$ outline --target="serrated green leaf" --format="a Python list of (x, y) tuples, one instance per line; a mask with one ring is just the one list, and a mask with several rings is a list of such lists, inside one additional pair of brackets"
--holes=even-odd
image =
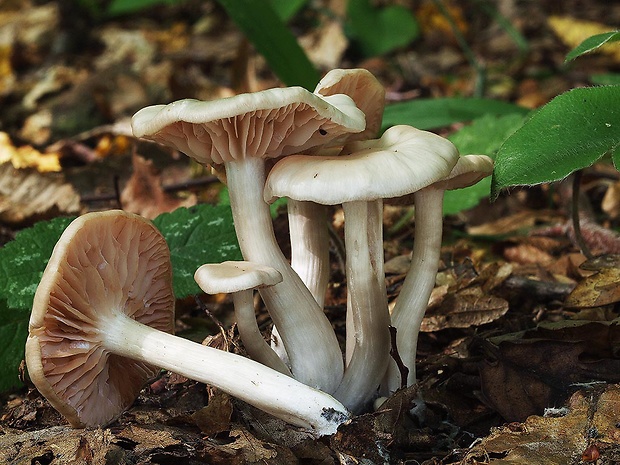
[(165, 238), (170, 249), (173, 268), (173, 281), (175, 296), (181, 298), (201, 292), (193, 278), (196, 269), (204, 263), (217, 263), (228, 260), (240, 260), (241, 256), (232, 219), (232, 213), (229, 206), (214, 206), (203, 204), (188, 208), (180, 208), (170, 213), (165, 213), (152, 220)]
[(49, 221), (40, 222), (29, 228), (20, 231), (13, 240), (0, 249), (0, 299), (5, 299), (10, 308), (19, 309), (31, 309), (33, 298), (44, 269), (55, 245), (63, 231), (73, 218), (60, 217)]
[(10, 309), (5, 301), (0, 299), (0, 392), (5, 392), (20, 386), (22, 384), (18, 376), (20, 363), (24, 359), (25, 345), (28, 332), (29, 315), (29, 311)]
[(314, 89), (319, 80), (318, 73), (295, 38), (268, 2), (253, 0), (218, 0), (224, 9), (268, 63), (272, 71), (288, 86), (298, 85), (310, 90)]
[(513, 104), (497, 100), (478, 98), (439, 98), (435, 99), (419, 99), (388, 105), (385, 110), (382, 125), (383, 130), (395, 125), (404, 124), (413, 126), (419, 129), (426, 130), (448, 126), (453, 123), (471, 121), (486, 114), (498, 116), (509, 114), (527, 114), (530, 110)]
[(604, 33), (595, 35), (586, 39), (566, 55), (565, 62), (569, 62), (580, 56), (593, 51), (599, 48), (603, 45), (611, 42), (620, 41), (620, 31), (611, 31)]
[(591, 165), (608, 152), (614, 152), (620, 143), (620, 85), (599, 87), (574, 89), (555, 98), (537, 112), (518, 130), (504, 142), (497, 155), (492, 183), (492, 198), (496, 197), (502, 188), (518, 185), (530, 185), (560, 180), (577, 170)]
[(377, 8), (372, 5), (369, 0), (349, 0), (347, 6), (347, 32), (359, 45), (362, 52), (365, 56), (378, 56), (389, 52), (397, 48), (408, 44), (420, 35), (419, 25), (409, 9), (399, 5), (393, 5)]
[[(472, 154), (479, 154), (486, 155), (494, 159), (501, 144), (523, 124), (525, 117), (520, 114), (510, 114), (498, 117), (486, 115), (473, 121), (471, 125), (465, 126), (448, 137), (455, 145), (463, 155)], [(478, 205), (481, 199), (488, 197), (490, 193), (491, 178), (487, 177), (476, 184), (463, 189), (445, 191), (444, 199), (444, 215), (455, 214)]]

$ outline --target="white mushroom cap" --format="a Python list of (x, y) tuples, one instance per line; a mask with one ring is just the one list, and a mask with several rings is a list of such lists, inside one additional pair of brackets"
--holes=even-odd
[(132, 404), (146, 381), (158, 374), (158, 368), (144, 363), (109, 354), (103, 346), (103, 335), (98, 323), (116, 311), (121, 311), (137, 321), (171, 334), (174, 328), (174, 299), (172, 287), (172, 271), (168, 248), (163, 237), (151, 223), (139, 216), (120, 211), (107, 211), (86, 214), (73, 221), (65, 231), (56, 245), (36, 292), (29, 325), (29, 335), (26, 346), (26, 361), (30, 378), (38, 389), (73, 426), (102, 425), (109, 423)]
[(381, 127), (385, 102), (385, 89), (372, 73), (365, 69), (335, 69), (328, 72), (318, 84), (314, 93), (325, 96), (337, 94), (345, 94), (352, 98), (358, 108), (363, 111), (366, 117), (366, 128), (363, 132), (350, 135), (348, 140), (364, 140), (376, 137)]
[(246, 290), (256, 289), (277, 284), (282, 281), (282, 274), (274, 268), (246, 261), (227, 261), (217, 264), (206, 264), (199, 267), (194, 276), (195, 280), (203, 291), (208, 294), (227, 293), (233, 293)]
[(271, 202), (280, 197), (287, 197), (297, 200), (307, 200), (322, 204), (332, 205), (359, 200), (368, 201), (402, 196), (423, 188), (448, 176), (458, 159), (458, 151), (450, 141), (435, 134), (404, 125), (393, 127), (387, 130), (380, 139), (352, 143), (345, 148), (351, 155), (329, 156), (317, 156), (293, 155), (278, 161), (269, 173), (264, 192), (264, 201)]
[(300, 87), (270, 89), (207, 102), (189, 99), (177, 101), (167, 105), (157, 105), (144, 108), (136, 113), (131, 120), (134, 135), (154, 140), (177, 149), (204, 164), (219, 164), (248, 157), (272, 158), (302, 152), (313, 147), (336, 144), (346, 135), (363, 131), (365, 127), (365, 118), (363, 113), (347, 95), (322, 97)]

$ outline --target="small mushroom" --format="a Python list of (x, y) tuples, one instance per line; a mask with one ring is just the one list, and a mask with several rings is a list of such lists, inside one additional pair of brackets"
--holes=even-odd
[(339, 425), (349, 417), (347, 410), (332, 397), (250, 359), (193, 342), (173, 335), (174, 308), (169, 251), (164, 239), (152, 224), (138, 216), (119, 211), (85, 214), (70, 224), (57, 243), (35, 294), (26, 347), (26, 361), (30, 377), (41, 394), (76, 427), (103, 426), (113, 421), (132, 403), (145, 381), (155, 375), (160, 367), (218, 388), (294, 425), (309, 429), (316, 436), (334, 433)]
[(208, 294), (228, 293), (232, 294), (238, 330), (245, 349), (251, 358), (286, 375), (291, 376), (290, 370), (264, 339), (257, 325), (253, 302), (253, 290), (274, 285), (282, 281), (282, 275), (273, 268), (246, 261), (229, 261), (216, 264), (207, 264), (200, 266), (193, 277), (202, 290)]
[[(415, 234), (411, 265), (392, 311), (392, 324), (396, 329), (396, 344), (403, 363), (409, 370), (406, 383), (401, 380), (401, 375), (394, 361), (391, 361), (386, 376), (385, 387), (388, 393), (392, 393), (404, 384), (408, 386), (416, 383), (416, 369), (415, 365), (418, 335), (435, 281), (439, 264), (442, 236), (443, 214), (443, 191), (467, 187), (490, 175), (493, 169), (493, 160), (483, 155), (467, 155), (459, 158), (457, 163), (446, 178), (412, 194), (415, 206)], [(410, 202), (411, 195), (404, 199), (399, 199), (399, 203)]]
[(345, 149), (352, 153), (336, 156), (315, 156), (295, 155), (279, 160), (269, 173), (264, 192), (265, 200), (269, 202), (280, 196), (328, 205), (342, 204), (345, 215), (345, 237), (348, 294), (347, 321), (346, 367), (343, 380), (334, 395), (353, 411), (358, 410), (370, 400), (380, 384), (387, 366), (390, 346), (389, 331), (390, 319), (388, 311), (383, 268), (382, 215), (382, 199), (403, 195), (436, 182), (449, 174), (458, 157), (458, 152), (452, 143), (434, 134), (406, 126), (396, 126), (387, 130), (380, 139), (349, 144)]
[(339, 145), (350, 133), (361, 132), (365, 127), (364, 115), (349, 97), (340, 94), (322, 97), (299, 87), (290, 87), (240, 95), (216, 101), (206, 102), (186, 100), (144, 108), (133, 116), (132, 124), (134, 135), (157, 141), (177, 149), (204, 164), (224, 164), (237, 236), (244, 259), (273, 267), (282, 274), (283, 281), (275, 286), (261, 289), (260, 293), (275, 325), (279, 330), (290, 363), (293, 376), (304, 383), (332, 393), (342, 378), (343, 363), (339, 345), (331, 324), (310, 292), (288, 262), (277, 245), (268, 206), (262, 199), (265, 177), (265, 159), (279, 157), (328, 145)]

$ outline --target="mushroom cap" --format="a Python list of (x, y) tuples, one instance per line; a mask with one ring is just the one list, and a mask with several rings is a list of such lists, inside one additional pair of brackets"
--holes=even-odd
[(348, 96), (339, 94), (323, 97), (312, 93), (300, 87), (270, 89), (207, 102), (190, 99), (180, 100), (167, 105), (149, 106), (137, 112), (132, 119), (132, 127), (135, 135), (156, 141), (185, 153), (202, 164), (219, 164), (248, 157), (272, 158), (302, 152), (315, 147), (331, 144), (338, 145), (346, 135), (363, 131), (365, 127), (365, 116)]
[(268, 175), (264, 192), (265, 201), (272, 202), (279, 197), (287, 197), (297, 200), (304, 200), (327, 205), (332, 205), (354, 201), (369, 201), (403, 196), (423, 188), (448, 176), (459, 156), (456, 147), (449, 141), (435, 134), (407, 126), (394, 126), (386, 131), (380, 139), (350, 143), (345, 149), (350, 155), (330, 156), (317, 156), (295, 155), (287, 157), (277, 162)]
[(475, 184), (482, 179), (492, 174), (494, 163), (492, 159), (485, 155), (466, 155), (460, 157), (448, 176), (444, 179), (432, 185), (431, 187), (440, 189), (449, 190), (465, 188)]
[(132, 404), (146, 381), (158, 373), (158, 368), (109, 353), (102, 347), (102, 335), (98, 327), (99, 323), (114, 312), (121, 311), (144, 324), (169, 333), (174, 330), (174, 299), (172, 287), (172, 272), (168, 248), (164, 239), (152, 224), (139, 216), (119, 211), (87, 213), (73, 221), (62, 234), (54, 249), (36, 292), (29, 325), (29, 335), (26, 345), (26, 361), (30, 378), (42, 395), (76, 427), (104, 425), (112, 421)]
[[(475, 184), (482, 179), (492, 174), (494, 163), (492, 159), (485, 155), (466, 155), (460, 157), (448, 176), (445, 178), (427, 187), (431, 189), (451, 190), (464, 188)], [(401, 197), (393, 199), (388, 202), (393, 205), (410, 205), (414, 203), (414, 193), (412, 193)]]
[(366, 119), (366, 127), (364, 131), (349, 136), (348, 140), (364, 140), (376, 137), (380, 130), (385, 104), (385, 89), (372, 73), (365, 69), (335, 69), (328, 72), (321, 80), (313, 93), (325, 96), (340, 94), (345, 94), (352, 98), (358, 108), (364, 112)]
[(206, 264), (199, 267), (194, 276), (195, 280), (203, 291), (209, 294), (230, 293), (270, 286), (280, 283), (283, 279), (281, 273), (275, 269), (267, 266), (247, 261), (225, 261), (225, 262), (214, 264)]

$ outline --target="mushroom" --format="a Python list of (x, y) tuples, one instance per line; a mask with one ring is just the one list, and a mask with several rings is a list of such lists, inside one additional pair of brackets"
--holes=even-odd
[[(290, 198), (287, 204), (287, 209), (291, 249), (291, 266), (308, 288), (321, 308), (323, 308), (325, 296), (330, 274), (329, 251), (328, 207), (314, 202), (297, 200)], [(366, 126), (363, 132), (349, 134), (344, 142), (375, 137), (379, 132), (385, 104), (385, 89), (371, 73), (364, 69), (335, 69), (327, 73), (315, 88), (314, 93), (323, 96), (342, 94), (348, 95), (365, 115)], [(272, 331), (272, 345), (282, 358), (286, 360), (286, 354), (277, 343), (280, 338), (276, 325)], [(341, 151), (341, 147), (334, 147), (329, 150)], [(319, 154), (325, 155), (323, 149)]]
[(239, 243), (244, 259), (273, 267), (282, 274), (283, 281), (277, 285), (259, 290), (275, 326), (279, 329), (294, 377), (304, 383), (331, 393), (342, 379), (343, 363), (337, 339), (329, 321), (309, 291), (283, 255), (276, 242), (268, 206), (262, 199), (265, 177), (264, 158), (275, 158), (331, 144), (337, 145), (350, 133), (361, 132), (365, 127), (364, 115), (346, 95), (318, 96), (298, 86), (246, 94), (211, 102), (187, 100), (144, 108), (134, 115), (132, 122), (133, 131), (136, 136), (151, 139), (180, 150), (203, 164), (224, 164), (229, 189), (231, 206)]
[(257, 325), (253, 302), (253, 289), (261, 288), (274, 285), (282, 281), (282, 275), (273, 268), (246, 261), (228, 261), (218, 264), (207, 264), (200, 266), (193, 277), (202, 290), (208, 294), (228, 293), (232, 294), (237, 325), (241, 339), (246, 350), (251, 358), (284, 374), (291, 376), (290, 370), (264, 339)]
[[(415, 234), (411, 264), (392, 311), (392, 324), (396, 329), (396, 344), (403, 364), (409, 369), (406, 383), (401, 380), (401, 375), (394, 361), (391, 361), (386, 376), (386, 387), (389, 394), (404, 385), (409, 386), (416, 383), (416, 370), (415, 364), (418, 335), (431, 293), (434, 287), (438, 267), (442, 236), (443, 210), (442, 206), (444, 190), (469, 187), (493, 172), (493, 161), (489, 157), (482, 155), (461, 156), (449, 175), (444, 179), (413, 193), (415, 208)], [(408, 202), (408, 199), (399, 199), (400, 203)]]
[(30, 377), (37, 388), (74, 427), (103, 426), (113, 421), (132, 403), (145, 381), (155, 375), (160, 367), (221, 389), (289, 423), (306, 428), (318, 436), (333, 433), (349, 416), (347, 410), (332, 397), (250, 359), (193, 342), (173, 335), (174, 306), (169, 252), (164, 239), (152, 224), (138, 216), (119, 211), (85, 214), (72, 222), (57, 243), (35, 294), (26, 347), (26, 360)]
[[(327, 228), (327, 207), (313, 202), (301, 201), (290, 198), (287, 204), (291, 243), (291, 264), (322, 308), (329, 277), (329, 236)], [(385, 90), (376, 78), (366, 69), (336, 69), (327, 73), (315, 88), (314, 93), (323, 96), (342, 94), (348, 95), (365, 115), (366, 125), (364, 131), (347, 135), (346, 142), (374, 137), (379, 133), (385, 102)]]
[(380, 139), (351, 143), (344, 149), (350, 154), (335, 156), (316, 156), (296, 155), (284, 158), (276, 163), (270, 172), (265, 187), (265, 200), (271, 202), (280, 196), (327, 205), (343, 204), (345, 216), (345, 239), (348, 289), (347, 320), (346, 367), (344, 377), (334, 396), (352, 411), (358, 411), (378, 389), (388, 363), (390, 343), (388, 327), (390, 323), (383, 270), (382, 199), (405, 195), (439, 180), (449, 174), (459, 155), (452, 143), (434, 134), (406, 126), (396, 126), (387, 130)]

